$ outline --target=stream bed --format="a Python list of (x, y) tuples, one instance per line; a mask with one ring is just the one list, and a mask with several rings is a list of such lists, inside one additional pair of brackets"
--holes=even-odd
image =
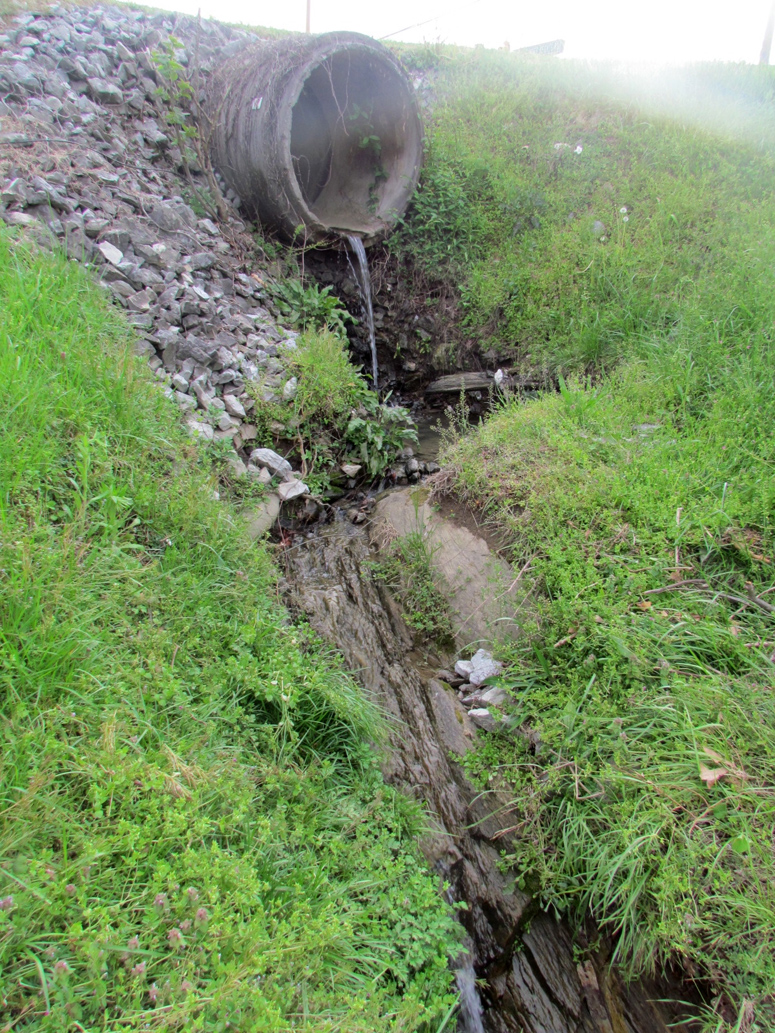
[(449, 887), (450, 900), (465, 901), (467, 910), (459, 912), (470, 950), (454, 965), (461, 995), (458, 1030), (473, 1033), (662, 1033), (677, 1019), (677, 1009), (654, 1003), (665, 991), (639, 982), (626, 987), (602, 954), (589, 954), (577, 963), (570, 928), (546, 914), (499, 869), (499, 857), (517, 820), (508, 800), (476, 792), (457, 759), (470, 749), (477, 733), (454, 690), (436, 677), (437, 663), (418, 649), (391, 593), (364, 565), (375, 558), (370, 525), (354, 526), (338, 513), (334, 521), (306, 536), (297, 536), (285, 552), (285, 591), (287, 603), (343, 654), (346, 665), (367, 692), (380, 703), (392, 721), (391, 746), (382, 763), (385, 779), (424, 801), (435, 829), (422, 842), (423, 853)]

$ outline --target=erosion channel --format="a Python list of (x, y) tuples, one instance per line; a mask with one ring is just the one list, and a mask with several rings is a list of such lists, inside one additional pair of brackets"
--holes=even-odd
[[(339, 511), (333, 521), (306, 536), (299, 535), (285, 551), (287, 601), (342, 653), (348, 667), (391, 716), (393, 732), (383, 771), (388, 780), (423, 798), (436, 828), (424, 838), (423, 850), (443, 880), (450, 884), (450, 899), (466, 903), (461, 913), (469, 951), (456, 965), (461, 998), (458, 1029), (473, 1033), (648, 1033), (665, 1030), (677, 1019), (678, 1009), (654, 1002), (665, 996), (664, 990), (641, 983), (625, 985), (601, 953), (575, 953), (571, 930), (545, 913), (498, 868), (499, 857), (517, 820), (507, 801), (478, 793), (466, 778), (459, 759), (472, 745), (476, 732), (455, 691), (436, 677), (437, 663), (415, 648), (414, 638), (388, 588), (373, 576), (370, 567), (379, 543), (385, 498), (394, 509), (408, 506), (409, 488), (382, 496), (369, 523), (354, 527)], [(470, 551), (486, 551), (487, 545), (466, 529), (456, 529), (471, 537)], [(467, 619), (458, 600), (458, 620)]]

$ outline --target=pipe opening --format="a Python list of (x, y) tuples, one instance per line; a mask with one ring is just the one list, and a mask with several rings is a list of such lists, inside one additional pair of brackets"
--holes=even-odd
[(394, 67), (371, 52), (350, 47), (334, 52), (311, 70), (293, 107), (290, 142), (293, 171), (305, 204), (320, 222), (333, 229), (366, 235), (378, 232), (386, 221), (392, 222), (406, 204), (408, 184), (413, 184), (422, 143), (420, 126), (413, 114), (413, 98), (403, 77), (396, 74)]

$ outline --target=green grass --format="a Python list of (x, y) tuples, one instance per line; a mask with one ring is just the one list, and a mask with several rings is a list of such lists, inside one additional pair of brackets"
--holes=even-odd
[(455, 922), (413, 845), (423, 815), (381, 780), (369, 744), (382, 736), (381, 716), (306, 626), (292, 624), (276, 600), (275, 571), (265, 548), (250, 543), (230, 506), (215, 501), (213, 464), (182, 432), (176, 412), (132, 353), (128, 329), (82, 270), (64, 259), (36, 254), (4, 231), (0, 236), (0, 611), (0, 1027), (7, 1030), (204, 1029), (389, 1031), (433, 1030), (453, 1002), (446, 954), (455, 948)]
[(327, 327), (306, 330), (284, 357), (286, 370), (297, 378), (297, 389), (292, 401), (265, 401), (262, 385), (256, 385), (253, 391), (256, 405), (252, 415), (258, 426), (257, 444), (274, 446), (278, 426), (287, 441), (293, 441), (303, 475), (313, 493), (330, 491), (332, 479), (342, 479), (336, 468), (344, 462), (361, 464), (364, 474), (373, 479), (382, 475), (406, 445), (417, 441), (416, 429), (406, 408), (382, 402), (350, 360), (346, 338)]
[(424, 639), (432, 639), (442, 646), (450, 647), (454, 642), (454, 633), (451, 621), (448, 599), (450, 591), (433, 565), (433, 550), (423, 529), (419, 529), (396, 539), (386, 546), (379, 561), (369, 564), (374, 578), (387, 584), (396, 594), (402, 605), (404, 620)]
[[(772, 230), (775, 161), (774, 70), (715, 66), (632, 79), (607, 67), (502, 54), (404, 48), (404, 61), (427, 66), (435, 100), (428, 118), (428, 148), (420, 188), (402, 228), (389, 245), (401, 260), (414, 263), (419, 304), (430, 280), (446, 279), (456, 292), (466, 347), (494, 353), (499, 364), (515, 364), (526, 374), (551, 381), (560, 372), (600, 370), (617, 362), (632, 345), (681, 331), (698, 294), (727, 293), (728, 280), (738, 274), (738, 255)], [(772, 269), (761, 263), (764, 284), (772, 284)], [(594, 233), (598, 220), (606, 229)]]
[[(768, 69), (711, 68), (685, 73), (687, 88), (670, 107), (660, 84), (645, 97), (604, 70), (477, 55), (442, 57), (425, 182), (401, 243), (422, 264), (447, 247), (471, 328), (530, 371), (559, 383), (559, 391), (504, 402), (482, 426), (449, 445), (445, 458), (457, 470), (457, 490), (501, 529), (530, 589), (531, 613), (520, 610), (525, 635), (503, 653), (512, 694), (510, 732), (483, 741), (468, 766), (482, 786), (510, 786), (519, 811), (509, 862), (546, 905), (581, 921), (590, 912), (614, 938), (616, 959), (627, 973), (651, 972), (676, 961), (703, 989), (706, 1029), (762, 1032), (775, 1027), (775, 487), (775, 365), (772, 358), (775, 252), (773, 73)], [(440, 227), (430, 223), (434, 195), (442, 199)], [(591, 232), (596, 217), (606, 222), (605, 242)], [(552, 145), (581, 141), (582, 154)]]

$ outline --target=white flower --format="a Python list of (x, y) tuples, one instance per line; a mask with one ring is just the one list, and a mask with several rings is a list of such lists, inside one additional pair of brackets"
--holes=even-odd
[(626, 215), (628, 210), (627, 209), (626, 207), (621, 207), (620, 210), (620, 214), (625, 215)]
[(629, 216), (624, 214), (622, 222), (627, 223), (629, 220)]
[(574, 152), (577, 155), (582, 153), (583, 149), (582, 144), (581, 146), (580, 144), (575, 147)]

